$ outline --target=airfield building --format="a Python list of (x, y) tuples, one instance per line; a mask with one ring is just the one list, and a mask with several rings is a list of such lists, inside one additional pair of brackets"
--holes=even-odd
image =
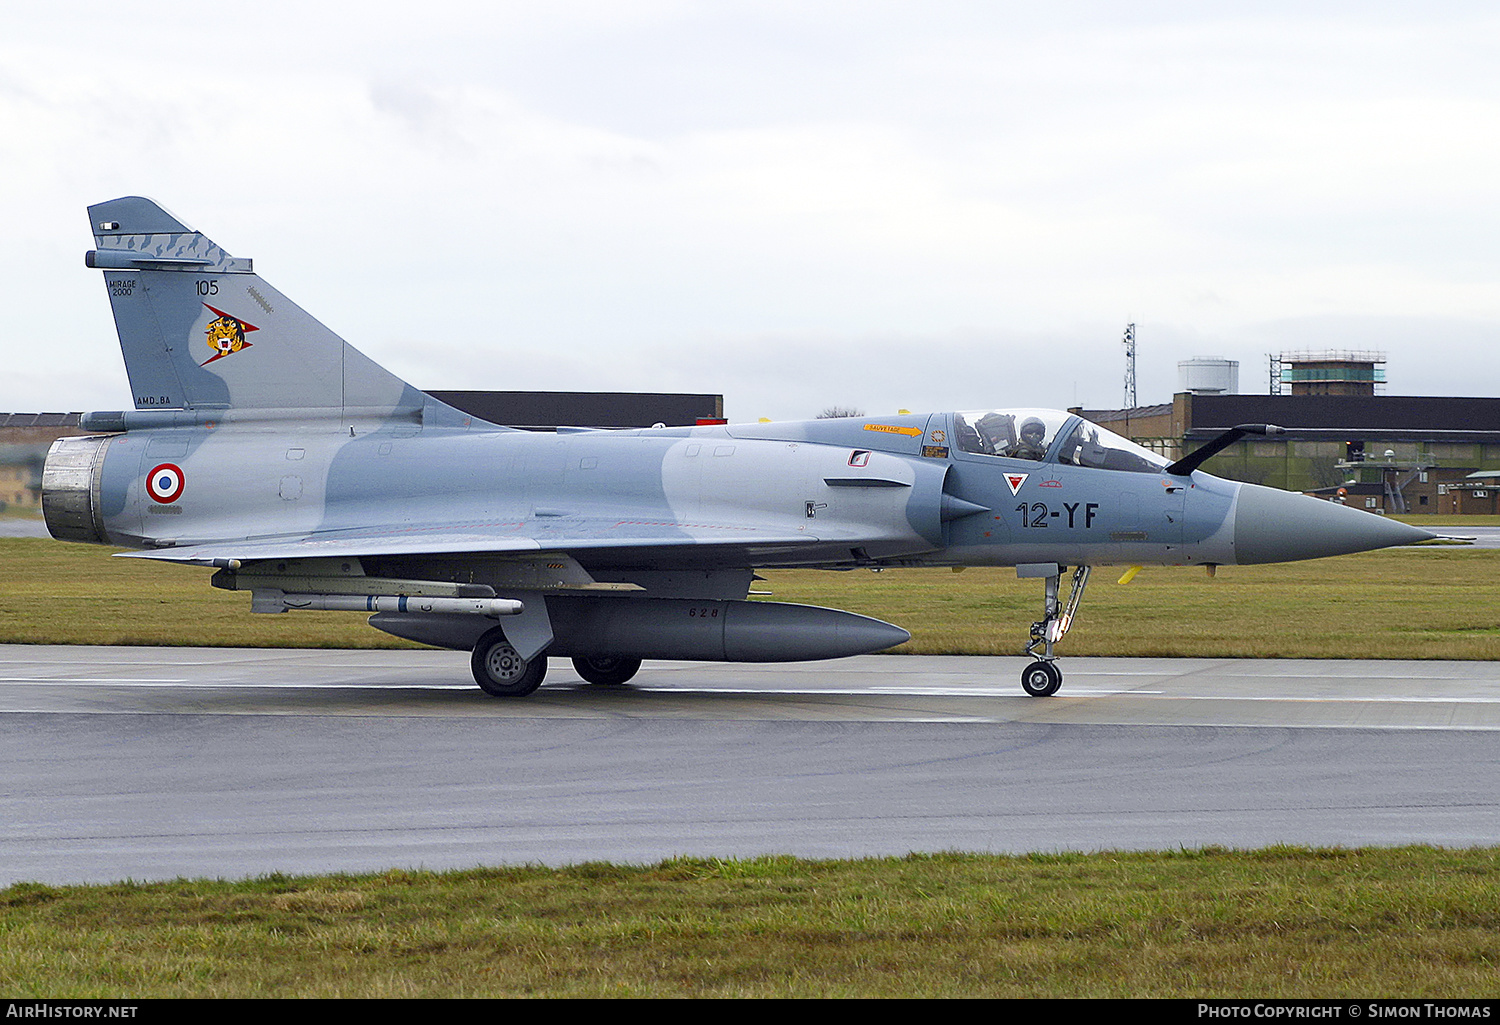
[(1308, 493), (1379, 512), (1497, 513), (1500, 505), (1500, 398), (1477, 398), (1314, 393), (1296, 394), (1199, 394), (1179, 392), (1171, 403), (1127, 409), (1074, 411), (1169, 458), (1178, 458), (1238, 423), (1272, 423), (1288, 429), (1286, 436), (1245, 438), (1203, 464), (1206, 471), (1223, 477)]
[(1325, 350), (1316, 352), (1307, 351), (1285, 352), (1271, 356), (1271, 393), (1295, 395), (1372, 396), (1384, 393), (1386, 354), (1376, 351)]

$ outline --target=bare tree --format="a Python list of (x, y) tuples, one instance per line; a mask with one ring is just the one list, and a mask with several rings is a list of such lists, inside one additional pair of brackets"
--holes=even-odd
[(865, 414), (863, 410), (852, 407), (846, 407), (835, 405), (826, 408), (816, 416), (820, 419), (845, 418), (863, 417)]

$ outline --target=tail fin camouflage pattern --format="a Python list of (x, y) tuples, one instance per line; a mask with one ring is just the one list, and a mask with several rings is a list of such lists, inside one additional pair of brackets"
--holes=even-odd
[(377, 365), (256, 275), (249, 258), (236, 258), (146, 197), (123, 197), (88, 207), (97, 249), (86, 254), (87, 266), (103, 269), (136, 409), (237, 410), (293, 410), (310, 417), (421, 417), (460, 426), (468, 421), (464, 414), (443, 405)]

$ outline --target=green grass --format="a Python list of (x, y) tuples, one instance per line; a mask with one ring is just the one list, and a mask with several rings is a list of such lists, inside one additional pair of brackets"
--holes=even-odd
[[(1500, 659), (1500, 551), (1461, 547), (1387, 551), (1275, 566), (1221, 567), (1211, 580), (1201, 568), (1146, 568), (1127, 586), (1116, 584), (1121, 568), (1096, 568), (1077, 622), (1059, 650), (1072, 655), (1254, 657)], [(326, 647), (413, 647), (368, 627), (360, 614), (309, 612), (251, 615), (248, 594), (209, 587), (210, 570), (111, 557), (109, 549), (37, 539), (0, 539), (0, 643), (53, 643)], [(1017, 654), (1041, 605), (1041, 581), (1017, 579), (1011, 569), (913, 570), (875, 572), (764, 571), (775, 600), (831, 606), (892, 621), (912, 631), (913, 639), (897, 652), (929, 654)]]
[[(1456, 528), (1464, 526), (1491, 526), (1500, 525), (1500, 515), (1404, 514), (1390, 517), (1414, 525), (1428, 528), (1435, 527)], [(1451, 533), (1463, 534), (1463, 530), (1450, 530)]]
[(212, 570), (113, 557), (114, 549), (42, 539), (0, 538), (0, 643), (379, 648), (420, 647), (367, 627), (363, 614), (302, 612), (268, 615), (250, 614), (248, 592), (228, 592), (209, 586)]
[[(1058, 650), (1070, 655), (1243, 657), (1500, 659), (1500, 550), (1445, 548), (1388, 551), (1273, 566), (1221, 567), (1211, 579), (1202, 568), (1145, 568), (1128, 585), (1118, 585), (1122, 567), (1096, 567), (1074, 626)], [(830, 573), (800, 571), (765, 573), (776, 600), (830, 605), (896, 622), (911, 631), (914, 638), (896, 651), (917, 654), (1016, 654), (1030, 622), (1041, 615), (1041, 581), (1016, 579), (1013, 569), (970, 569), (958, 574), (943, 570)]]
[(945, 854), (861, 861), (673, 859), (647, 868), (591, 864), (561, 869), (523, 867), (438, 874), (394, 871), (380, 875), (72, 887), (21, 884), (0, 891), (0, 991), (11, 997), (346, 997), (607, 996), (1484, 997), (1500, 995), (1500, 852), (1490, 850), (1274, 848), (1255, 852), (1208, 850), (1007, 857)]

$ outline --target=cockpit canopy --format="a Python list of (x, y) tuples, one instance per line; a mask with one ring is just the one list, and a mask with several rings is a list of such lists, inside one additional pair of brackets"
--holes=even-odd
[(1108, 430), (1070, 413), (1044, 409), (1002, 409), (982, 411), (968, 411), (954, 414), (954, 432), (959, 449), (966, 452), (1017, 459), (1135, 472), (1159, 473), (1169, 464), (1168, 460)]

